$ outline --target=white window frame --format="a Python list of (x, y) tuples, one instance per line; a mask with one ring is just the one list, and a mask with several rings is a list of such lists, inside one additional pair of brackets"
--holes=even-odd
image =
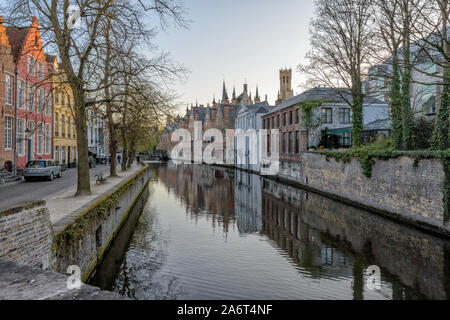
[(8, 73), (6, 73), (5, 76), (5, 101), (6, 105), (8, 105), (12, 106), (14, 102), (14, 76)]
[(46, 116), (51, 116), (51, 92), (45, 92), (44, 90), (44, 100), (45, 112)]
[(38, 61), (37, 66), (38, 64), (38, 76), (39, 80), (44, 80), (44, 64), (42, 62)]
[(21, 110), (26, 110), (26, 84), (25, 80), (18, 78), (18, 108), (23, 109)]
[[(27, 108), (29, 112), (34, 112), (36, 109), (36, 90), (35, 85), (30, 83), (29, 85), (28, 83), (27, 94)], [(30, 96), (32, 95), (32, 97), (30, 100)]]
[(25, 119), (19, 118), (17, 122), (17, 148), (18, 156), (25, 156)]
[(5, 116), (5, 150), (12, 150), (13, 134), (13, 117), (9, 116)]
[(47, 123), (45, 125), (45, 154), (50, 156), (52, 148), (51, 147), (51, 124)]
[(38, 122), (37, 127), (37, 155), (43, 155), (44, 153), (44, 139), (43, 124), (42, 122)]

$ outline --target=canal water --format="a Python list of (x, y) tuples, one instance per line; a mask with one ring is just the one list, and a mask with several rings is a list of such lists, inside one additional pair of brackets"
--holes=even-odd
[[(241, 171), (200, 165), (175, 165), (170, 163), (154, 165), (156, 179), (150, 183), (148, 200), (141, 215), (132, 217), (115, 242), (91, 283), (133, 299), (404, 299), (450, 299), (450, 242), (322, 196)], [(378, 266), (381, 272), (379, 287), (370, 286), (369, 266)]]

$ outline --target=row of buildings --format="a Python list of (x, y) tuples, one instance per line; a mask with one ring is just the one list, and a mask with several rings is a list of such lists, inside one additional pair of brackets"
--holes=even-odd
[[(201, 122), (203, 132), (211, 128), (221, 129), (225, 137), (225, 129), (241, 129), (245, 132), (253, 129), (257, 132), (262, 129), (267, 129), (267, 151), (270, 155), (271, 141), (271, 130), (275, 129), (279, 130), (280, 160), (298, 161), (302, 151), (306, 151), (311, 147), (319, 146), (322, 133), (325, 129), (327, 133), (338, 137), (340, 147), (347, 147), (351, 145), (352, 139), (351, 135), (352, 127), (351, 122), (352, 112), (348, 102), (351, 98), (350, 90), (346, 89), (336, 89), (321, 87), (314, 88), (294, 96), (292, 86), (292, 69), (281, 69), (280, 74), (280, 88), (275, 105), (270, 105), (267, 98), (261, 102), (257, 88), (256, 95), (253, 100), (248, 93), (248, 86), (244, 83), (243, 92), (240, 96), (236, 96), (234, 88), (231, 102), (224, 82), (222, 98), (218, 104), (214, 99), (211, 105), (206, 107), (202, 105), (188, 108), (184, 117), (179, 117), (165, 128), (160, 137), (158, 149), (170, 152), (177, 143), (171, 140), (171, 134), (176, 129), (187, 129), (193, 134), (195, 121)], [(385, 123), (389, 124), (389, 107), (387, 102), (368, 96), (364, 102), (364, 124), (367, 136), (384, 134), (389, 135), (389, 127), (384, 128)], [(324, 102), (314, 116), (317, 121), (312, 130), (307, 130), (302, 121), (301, 102), (320, 100)], [(250, 144), (257, 143), (257, 149), (260, 153), (262, 146), (260, 141), (244, 141), (245, 149), (242, 156), (245, 160), (238, 166), (258, 171), (260, 165), (250, 165)]]
[[(233, 88), (232, 100), (229, 100), (224, 82), (222, 99), (217, 103), (213, 100), (212, 106), (192, 106), (186, 110), (186, 115), (171, 123), (161, 135), (159, 148), (170, 152), (177, 142), (172, 142), (170, 136), (175, 129), (184, 128), (193, 131), (195, 121), (201, 121), (203, 132), (209, 128), (216, 128), (222, 130), (224, 134), (226, 129), (256, 130), (257, 133), (262, 129), (267, 129), (267, 138), (263, 143), (260, 139), (243, 141), (244, 150), (236, 151), (235, 160), (240, 156), (237, 166), (258, 171), (259, 165), (251, 165), (249, 149), (255, 144), (259, 155), (263, 149), (270, 156), (272, 144), (272, 129), (279, 130), (279, 152), (281, 161), (299, 161), (302, 152), (328, 144), (334, 147), (348, 147), (352, 145), (352, 111), (350, 105), (352, 101), (350, 88), (338, 88), (316, 87), (294, 96), (292, 88), (292, 69), (282, 69), (279, 74), (280, 78), (280, 87), (275, 105), (270, 105), (267, 100), (261, 101), (257, 92), (254, 101), (247, 92), (247, 87), (245, 83), (243, 93), (237, 97)], [(422, 45), (415, 42), (412, 46), (414, 64), (410, 94), (412, 111), (416, 118), (421, 117), (431, 121), (436, 117), (440, 102), (440, 94), (442, 89), (443, 69), (439, 62), (443, 59), (437, 52), (432, 58), (425, 52)], [(363, 91), (365, 95), (363, 111), (364, 141), (369, 141), (381, 135), (390, 136), (391, 127), (389, 97), (392, 68), (392, 58), (388, 58), (385, 62), (370, 69), (368, 77), (363, 81)], [(306, 125), (301, 105), (312, 101), (322, 101), (320, 107), (315, 110), (313, 118), (314, 125)]]
[[(64, 73), (57, 57), (45, 53), (39, 29), (37, 18), (33, 16), (31, 26), (20, 28), (3, 25), (3, 17), (0, 17), (0, 61), (1, 65), (0, 76), (0, 165), (11, 172), (15, 164), (19, 172), (30, 160), (41, 159), (52, 159), (60, 163), (69, 165), (76, 163), (77, 155), (77, 135), (73, 110), (74, 102), (72, 91), (66, 81)], [(88, 112), (88, 134), (89, 152), (104, 157), (105, 147), (104, 121), (94, 113)], [(18, 157), (15, 162), (15, 151)]]

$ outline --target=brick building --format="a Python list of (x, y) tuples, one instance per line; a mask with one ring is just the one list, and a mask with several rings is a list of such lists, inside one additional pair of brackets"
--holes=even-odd
[(15, 99), (14, 94), (14, 88), (13, 84), (15, 73), (15, 66), (13, 57), (11, 51), (11, 46), (7, 35), (6, 28), (3, 24), (3, 17), (0, 17), (0, 61), (1, 65), (0, 74), (0, 126), (0, 167), (4, 167), (11, 172), (14, 160), (13, 135), (14, 137), (14, 103)]
[[(17, 95), (17, 138), (16, 145), (9, 148), (9, 134), (13, 135), (9, 125), (8, 115), (3, 117), (3, 126), (0, 130), (5, 134), (7, 145), (3, 146), (4, 152), (17, 147), (17, 169), (21, 170), (30, 159), (52, 159), (53, 155), (52, 137), (53, 127), (53, 112), (52, 85), (49, 76), (47, 63), (36, 17), (33, 17), (31, 26), (23, 28), (9, 27), (4, 28), (2, 23), (0, 39), (5, 42), (5, 31), (11, 49), (11, 53), (14, 65), (18, 72)], [(14, 73), (6, 72), (4, 81), (5, 89), (5, 104), (9, 106), (9, 110), (14, 109), (15, 105), (14, 92), (15, 88)], [(9, 59), (5, 57), (1, 59)]]
[[(307, 150), (308, 146), (318, 146), (320, 142), (321, 132), (324, 130), (331, 135), (337, 135), (338, 137), (340, 146), (344, 147), (351, 146), (352, 142), (352, 110), (346, 101), (351, 101), (351, 94), (349, 89), (337, 89), (322, 87), (317, 87), (295, 96), (285, 101), (276, 107), (274, 111), (264, 115), (262, 118), (263, 124), (263, 129), (268, 129), (268, 135), (270, 135), (270, 129), (279, 129), (280, 139), (279, 144), (280, 150), (280, 160), (296, 161), (300, 160), (301, 152)], [(366, 97), (364, 101), (363, 110), (363, 125), (366, 127), (370, 124), (376, 121), (386, 121), (389, 117), (389, 106), (384, 102), (372, 97)], [(300, 103), (313, 100), (323, 102), (319, 109), (315, 110), (315, 117), (317, 120), (317, 127), (307, 133), (302, 122), (302, 114)], [(268, 138), (268, 150), (270, 153), (270, 138)]]

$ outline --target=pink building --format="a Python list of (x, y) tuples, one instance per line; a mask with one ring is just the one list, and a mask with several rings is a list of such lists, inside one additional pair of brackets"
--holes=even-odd
[[(7, 27), (6, 31), (15, 65), (18, 71), (17, 90), (17, 138), (16, 145), (18, 157), (17, 160), (17, 167), (19, 171), (26, 165), (27, 161), (37, 159), (52, 159), (53, 155), (53, 134), (53, 109), (52, 86), (36, 16), (33, 17), (31, 26), (24, 28)], [(12, 82), (15, 75), (10, 75)]]

